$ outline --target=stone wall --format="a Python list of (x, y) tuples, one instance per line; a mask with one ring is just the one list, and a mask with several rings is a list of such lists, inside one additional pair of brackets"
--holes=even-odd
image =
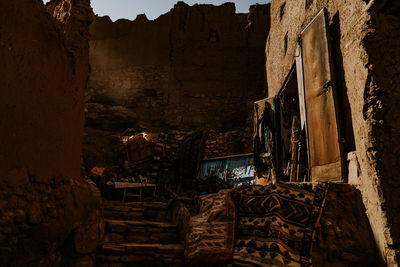
[[(212, 129), (219, 133), (237, 131), (246, 133), (238, 136), (232, 143), (236, 143), (235, 153), (252, 152), (252, 134), (245, 128), (251, 128), (247, 122), (252, 115), (253, 101), (265, 96), (265, 46), (267, 33), (269, 29), (269, 5), (261, 5), (251, 6), (248, 14), (236, 14), (234, 4), (228, 3), (220, 6), (206, 5), (197, 5), (191, 6), (179, 1), (172, 10), (154, 20), (148, 20), (144, 15), (140, 15), (133, 21), (122, 19), (112, 22), (109, 17), (96, 17), (91, 27), (90, 56), (91, 73), (86, 96), (86, 134), (84, 149), (84, 162), (87, 170), (96, 165), (106, 166), (114, 164), (108, 155), (113, 148), (104, 146), (104, 142), (108, 144), (127, 128), (131, 128), (137, 131), (164, 132), (172, 130), (201, 131)], [(223, 155), (233, 149), (228, 148), (212, 154)], [(250, 140), (240, 147), (243, 138)]]
[(360, 192), (354, 186), (346, 184), (331, 184), (329, 187), (324, 209), (319, 223), (316, 230), (315, 241), (313, 242), (312, 255), (312, 263), (314, 267), (359, 266), (382, 266), (378, 251), (374, 241), (374, 237), (365, 210)]
[(245, 154), (252, 153), (253, 149), (253, 139), (252, 137), (253, 133), (252, 116), (249, 116), (245, 122), (241, 124), (242, 126), (241, 130), (236, 130), (223, 132), (219, 132), (213, 129), (207, 132), (204, 149), (204, 158), (210, 159), (211, 158), (222, 157), (232, 155)]
[[(347, 151), (355, 149), (357, 170), (354, 182), (361, 191), (367, 214), (373, 230), (376, 241), (382, 257), (388, 264), (396, 263), (395, 255), (400, 250), (399, 181), (397, 171), (400, 155), (400, 145), (397, 139), (400, 125), (398, 121), (399, 114), (398, 109), (399, 95), (400, 50), (399, 3), (395, 1), (367, 1), (363, 0), (343, 1), (304, 0), (300, 1), (290, 0), (274, 0), (271, 5), (271, 28), (266, 47), (266, 66), (269, 96), (276, 94), (280, 88), (294, 61), (297, 38), (300, 32), (323, 7), (327, 8), (329, 16), (329, 26), (332, 38), (332, 46), (340, 108), (346, 131), (354, 134), (354, 146)], [(287, 40), (287, 45), (285, 48), (285, 35)]]
[(204, 5), (189, 6), (182, 2), (178, 2), (171, 11), (152, 21), (147, 20), (146, 15), (139, 15), (134, 22), (122, 19), (113, 23), (108, 17), (96, 17), (91, 27), (90, 57), (91, 71), (87, 95), (88, 118), (87, 123), (88, 127), (109, 131), (120, 131), (129, 127), (156, 128), (177, 127), (181, 129), (212, 128), (219, 130), (228, 130), (241, 129), (244, 122), (252, 110), (252, 101), (265, 96), (264, 73), (264, 52), (266, 37), (269, 27), (269, 5), (258, 5), (251, 7), (249, 14), (236, 14), (234, 4), (228, 3), (220, 6)]
[(0, 158), (0, 259), (3, 266), (55, 266), (68, 259), (72, 260), (68, 266), (74, 266), (74, 262), (92, 260), (81, 257), (96, 248), (99, 237), (98, 218), (96, 211), (97, 203), (87, 183), (80, 179), (82, 141), (84, 121), (84, 94), (88, 73), (88, 29), (92, 15), (89, 0), (54, 0), (47, 4), (48, 13), (41, 0), (21, 1), (0, 1), (0, 103), (0, 142), (1, 149)]

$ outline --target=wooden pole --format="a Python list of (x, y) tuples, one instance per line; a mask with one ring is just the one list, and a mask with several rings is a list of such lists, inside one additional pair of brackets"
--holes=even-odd
[(292, 124), (291, 145), (291, 165), (290, 182), (295, 182), (297, 177), (296, 172), (297, 174), (298, 156), (298, 144), (300, 140), (300, 134), (299, 130), (300, 128), (300, 124), (298, 119), (296, 115), (295, 117), (294, 115)]

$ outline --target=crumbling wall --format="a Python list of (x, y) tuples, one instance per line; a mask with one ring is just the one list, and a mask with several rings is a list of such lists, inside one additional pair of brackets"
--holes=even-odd
[(312, 263), (314, 267), (359, 266), (381, 266), (379, 254), (374, 241), (374, 238), (369, 221), (365, 213), (365, 209), (360, 192), (354, 186), (346, 184), (331, 184), (329, 187), (324, 209), (319, 223), (317, 227), (315, 239), (312, 250)]
[(99, 235), (96, 211), (97, 204), (88, 185), (80, 179), (82, 141), (84, 121), (84, 94), (88, 73), (88, 29), (92, 15), (89, 0), (54, 0), (49, 3), (47, 12), (41, 0), (17, 1), (0, 1), (0, 97), (1, 131), (0, 144), (1, 148), (0, 159), (0, 259), (3, 266), (55, 266), (69, 258), (76, 257), (76, 261), (88, 262), (92, 259), (81, 257), (96, 248)]
[(397, 174), (400, 152), (397, 138), (400, 125), (398, 121), (399, 62), (399, 4), (395, 1), (368, 1), (364, 0), (342, 1), (306, 0), (299, 1), (289, 0), (276, 0), (271, 3), (271, 28), (266, 47), (267, 60), (266, 66), (269, 96), (276, 94), (280, 88), (294, 61), (297, 38), (300, 32), (323, 7), (327, 7), (329, 18), (329, 26), (332, 38), (332, 48), (339, 101), (339, 107), (347, 126), (354, 134), (354, 147), (357, 159), (355, 177), (351, 182), (357, 185), (361, 192), (366, 210), (381, 256), (389, 264), (396, 263), (395, 254), (399, 252), (400, 233), (399, 190), (399, 181)]
[(232, 155), (245, 154), (252, 153), (253, 149), (252, 126), (252, 117), (249, 117), (246, 122), (241, 124), (242, 126), (241, 130), (236, 130), (224, 132), (219, 132), (213, 129), (207, 132), (204, 149), (204, 158), (211, 159), (209, 158), (222, 157)]
[[(368, 69), (363, 98), (363, 119), (367, 123), (364, 148), (366, 152), (360, 151), (360, 155), (362, 167), (361, 176), (365, 169), (370, 178), (368, 182), (362, 180), (358, 181), (366, 192), (372, 183), (379, 196), (383, 211), (387, 219), (385, 230), (385, 235), (389, 249), (386, 253), (389, 262), (394, 261), (400, 263), (400, 183), (398, 176), (398, 167), (400, 163), (400, 142), (399, 138), (400, 130), (399, 114), (400, 94), (400, 3), (396, 1), (381, 1), (381, 3), (373, 3), (367, 9), (371, 17), (371, 28), (363, 41), (368, 57), (365, 67)], [(366, 195), (366, 203), (371, 206), (375, 203), (369, 199), (369, 195)], [(377, 214), (374, 209), (369, 212)], [(396, 259), (392, 258), (396, 253)], [(371, 215), (372, 220), (376, 219)]]
[(249, 14), (236, 14), (234, 4), (230, 3), (219, 6), (205, 5), (189, 6), (182, 2), (178, 2), (171, 11), (150, 22), (144, 15), (139, 15), (134, 21), (120, 20), (113, 23), (108, 17), (96, 17), (91, 27), (90, 57), (91, 73), (86, 97), (87, 107), (87, 127), (112, 133), (120, 132), (128, 128), (142, 129), (152, 129), (156, 128), (167, 129), (175, 128), (183, 130), (206, 129), (212, 128), (220, 132), (236, 130), (245, 131), (245, 122), (252, 112), (252, 101), (261, 98), (265, 95), (264, 52), (266, 37), (269, 27), (269, 5), (258, 5), (251, 7)]
[[(235, 153), (244, 153), (251, 152), (251, 132), (246, 129), (251, 127), (247, 122), (252, 115), (252, 101), (261, 98), (265, 95), (264, 52), (266, 37), (269, 27), (269, 5), (257, 5), (250, 8), (249, 14), (236, 14), (234, 4), (230, 3), (219, 6), (207, 5), (199, 5), (189, 6), (182, 2), (178, 2), (171, 11), (152, 21), (147, 20), (146, 15), (139, 15), (134, 22), (122, 19), (113, 22), (107, 17), (96, 17), (91, 27), (90, 56), (91, 73), (86, 96), (87, 113), (86, 118), (87, 133), (84, 146), (84, 157), (85, 165), (88, 170), (95, 165), (108, 166), (116, 163), (108, 160), (111, 147), (105, 147), (103, 141), (112, 139), (128, 128), (140, 131), (160, 132), (175, 129), (192, 131), (214, 129), (217, 133), (237, 131), (245, 133), (237, 136), (231, 143), (235, 143)], [(215, 135), (209, 135), (209, 154), (221, 156), (229, 152), (231, 148), (216, 148), (210, 139)], [(244, 138), (250, 141), (240, 146)]]

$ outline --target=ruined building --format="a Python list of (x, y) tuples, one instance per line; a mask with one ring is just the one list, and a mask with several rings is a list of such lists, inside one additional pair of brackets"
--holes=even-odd
[[(239, 137), (243, 137), (247, 145), (236, 148), (235, 154), (251, 152), (251, 121), (253, 101), (263, 97), (266, 91), (264, 66), (265, 60), (264, 54), (266, 35), (269, 28), (269, 7), (260, 5), (253, 7), (250, 14), (236, 14), (234, 4), (225, 4), (218, 7), (210, 5), (201, 5), (189, 6), (182, 2), (178, 2), (171, 11), (150, 22), (144, 15), (138, 16), (135, 21), (121, 20), (113, 22), (107, 17), (95, 17), (91, 26), (90, 57), (91, 73), (86, 94), (86, 105), (88, 112), (86, 117), (87, 135), (85, 144), (96, 143), (87, 149), (95, 148), (103, 154), (104, 139), (111, 140), (109, 136), (133, 128), (151, 131), (170, 130), (180, 130), (184, 131), (213, 129), (217, 132), (228, 132), (237, 131)], [(102, 158), (90, 152), (86, 154), (88, 163), (92, 168), (94, 164), (106, 164)]]
[(400, 4), (394, 0), (273, 0), (269, 3), (250, 6), (248, 14), (237, 14), (233, 2), (218, 6), (176, 3), (170, 11), (153, 21), (140, 14), (134, 21), (123, 19), (115, 21), (94, 15), (89, 0), (52, 0), (45, 4), (40, 0), (0, 1), (0, 94), (1, 104), (0, 203), (0, 258), (2, 266), (335, 266), (398, 266), (400, 259), (399, 181), (396, 170), (399, 156), (398, 129), (400, 66)]
[[(299, 81), (299, 67), (302, 81), (298, 83), (307, 88), (309, 82), (321, 83), (316, 85), (322, 87), (326, 81), (332, 80), (336, 98), (334, 102), (337, 112), (336, 119), (341, 128), (339, 133), (344, 174), (341, 180), (353, 185), (360, 190), (379, 252), (388, 265), (398, 262), (399, 240), (398, 182), (396, 166), (398, 162), (397, 139), (398, 125), (397, 121), (398, 100), (397, 96), (399, 73), (399, 47), (400, 5), (395, 1), (323, 1), (294, 1), (271, 1), (271, 27), (266, 47), (266, 68), (269, 96), (276, 95), (284, 86), (293, 65), (297, 70), (295, 75)], [(327, 119), (330, 108), (322, 107), (327, 99), (319, 100), (315, 92), (305, 96), (307, 118), (324, 111), (324, 116), (309, 119), (314, 120)], [(324, 28), (323, 20), (313, 19), (322, 8), (325, 8), (325, 21), (328, 37), (313, 32), (307, 38), (307, 24), (317, 21), (315, 27)], [(315, 135), (319, 135), (317, 122), (310, 122), (308, 131)], [(317, 137), (316, 145), (323, 146), (323, 142), (339, 142), (333, 133), (330, 140), (323, 140)], [(322, 42), (328, 42), (330, 51), (317, 50)], [(322, 65), (331, 70), (327, 74), (321, 72)], [(331, 79), (324, 80), (324, 75), (330, 75)], [(299, 57), (303, 57), (303, 62), (299, 64)], [(312, 57), (304, 53), (311, 53)]]
[[(81, 177), (81, 162), (84, 119), (84, 93), (89, 70), (89, 26), (92, 20), (92, 13), (89, 1), (53, 1), (45, 8), (42, 1), (1, 1), (0, 6), (0, 37), (1, 77), (0, 92), (2, 101), (1, 110), (1, 136), (2, 142), (0, 171), (1, 181), (1, 228), (0, 241), (2, 266), (24, 266), (30, 265), (53, 266), (65, 258), (71, 258), (80, 253), (84, 254), (92, 251), (96, 248), (99, 238), (98, 201), (87, 184)], [(79, 260), (85, 261), (84, 257)]]

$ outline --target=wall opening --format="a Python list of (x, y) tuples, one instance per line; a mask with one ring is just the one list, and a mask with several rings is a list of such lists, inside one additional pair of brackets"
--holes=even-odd
[(281, 5), (280, 10), (280, 20), (282, 20), (285, 10), (285, 8), (286, 2), (285, 2)]
[(307, 150), (305, 129), (301, 129), (300, 121), (301, 119), (299, 98), (297, 73), (295, 64), (294, 63), (281, 89), (277, 95), (278, 107), (278, 116), (279, 120), (278, 135), (279, 140), (277, 148), (279, 152), (278, 163), (281, 180), (295, 182), (304, 182), (309, 180), (308, 173)]
[(284, 37), (284, 52), (286, 56), (288, 44), (288, 33), (287, 31)]
[(278, 94), (272, 97), (255, 102), (254, 125), (254, 159), (256, 171), (255, 175), (257, 184), (279, 181), (288, 182), (305, 182), (309, 181), (308, 155), (307, 142), (305, 128), (301, 126), (301, 117), (297, 74), (296, 67), (294, 63)]

